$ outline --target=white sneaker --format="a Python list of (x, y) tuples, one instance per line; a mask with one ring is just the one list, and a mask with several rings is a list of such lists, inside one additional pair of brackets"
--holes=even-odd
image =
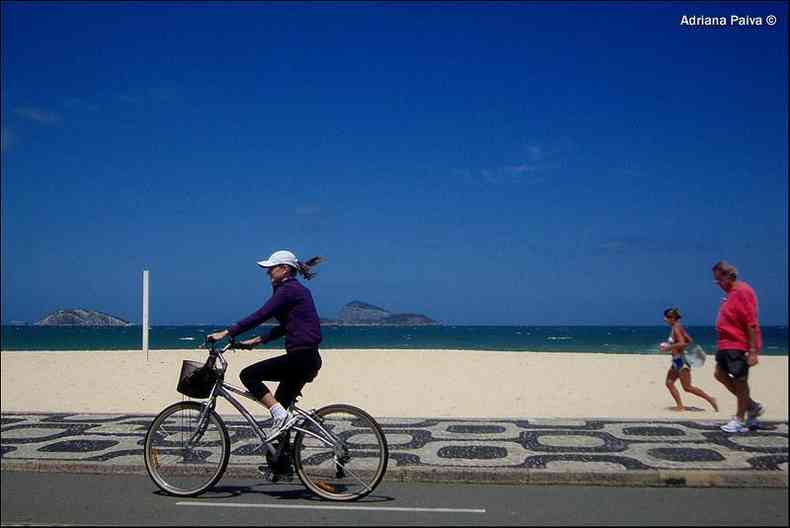
[(749, 428), (746, 423), (742, 421), (735, 417), (728, 423), (720, 427), (722, 431), (730, 433), (738, 433), (749, 432)]
[(276, 436), (285, 428), (293, 423), (294, 416), (289, 412), (286, 414), (278, 419), (279, 418), (273, 418), (273, 422), (268, 437), (272, 438)]

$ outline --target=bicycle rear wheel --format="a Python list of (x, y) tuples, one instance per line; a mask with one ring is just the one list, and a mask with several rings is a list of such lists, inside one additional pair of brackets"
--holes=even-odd
[(293, 445), (294, 463), (297, 474), (306, 487), (323, 498), (338, 501), (351, 501), (366, 496), (375, 489), (385, 474), (388, 462), (388, 447), (385, 435), (377, 422), (364, 411), (350, 405), (336, 404), (319, 409), (312, 417), (328, 432), (329, 436), (307, 419), (299, 427), (311, 433), (297, 432)]
[(222, 476), (227, 466), (230, 453), (230, 441), (226, 427), (219, 416), (213, 410), (209, 413), (204, 432), (190, 446), (189, 442), (196, 434), (200, 425), (198, 421), (203, 405), (197, 402), (179, 402), (166, 408), (154, 419), (146, 435), (144, 443), (144, 457), (148, 474), (157, 486), (168, 494), (179, 496), (192, 496), (199, 495), (213, 486)]

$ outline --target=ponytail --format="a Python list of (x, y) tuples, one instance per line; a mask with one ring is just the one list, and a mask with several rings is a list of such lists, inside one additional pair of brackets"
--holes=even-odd
[(323, 257), (317, 256), (312, 258), (305, 262), (297, 262), (297, 273), (302, 275), (307, 281), (311, 279), (317, 274), (311, 269), (316, 266), (323, 261)]

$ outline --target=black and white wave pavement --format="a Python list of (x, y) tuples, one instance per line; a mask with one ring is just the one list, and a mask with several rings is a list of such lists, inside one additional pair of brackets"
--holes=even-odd
[[(390, 449), (390, 467), (487, 468), (611, 471), (665, 469), (788, 471), (788, 422), (763, 422), (750, 433), (728, 434), (719, 429), (720, 421), (647, 421), (596, 419), (581, 420), (535, 419), (439, 419), (387, 418), (379, 420), (386, 434)], [(63, 461), (134, 465), (143, 465), (143, 440), (153, 416), (119, 414), (2, 413), (2, 461)], [(262, 458), (255, 435), (241, 417), (226, 417), (232, 444), (230, 465), (259, 464)]]

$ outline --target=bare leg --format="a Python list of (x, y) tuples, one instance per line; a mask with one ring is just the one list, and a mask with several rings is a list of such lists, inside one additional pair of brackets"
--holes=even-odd
[(665, 384), (670, 393), (674, 399), (676, 403), (676, 407), (672, 408), (672, 410), (677, 411), (683, 411), (684, 409), (679, 393), (675, 385), (678, 375), (674, 368), (670, 368), (667, 373)]
[(698, 396), (704, 399), (713, 407), (715, 411), (718, 411), (718, 406), (716, 400), (700, 389), (692, 385), (691, 378), (691, 372), (689, 368), (685, 368), (680, 371), (680, 377), (683, 388), (685, 391)]
[(752, 407), (754, 403), (750, 397), (750, 391), (748, 383), (748, 379), (744, 378), (733, 380), (737, 399), (737, 417), (742, 421), (744, 420), (746, 411)]
[(275, 405), (278, 403), (275, 399), (271, 392), (267, 392), (260, 400), (263, 405), (268, 409), (270, 409)]
[[(717, 365), (715, 372), (715, 378), (723, 385), (734, 395), (738, 398), (738, 415), (742, 420), (743, 415), (740, 411), (741, 402), (740, 401), (744, 393), (746, 398), (744, 414), (748, 410), (754, 408), (756, 404), (750, 397), (748, 382), (745, 378), (737, 381), (732, 379), (728, 373), (723, 370)], [(745, 393), (744, 388), (740, 388), (741, 394), (739, 397), (738, 381), (745, 385)]]
[(737, 396), (734, 384), (732, 379), (727, 372), (723, 371), (717, 364), (715, 371), (715, 379), (719, 381), (728, 391)]

